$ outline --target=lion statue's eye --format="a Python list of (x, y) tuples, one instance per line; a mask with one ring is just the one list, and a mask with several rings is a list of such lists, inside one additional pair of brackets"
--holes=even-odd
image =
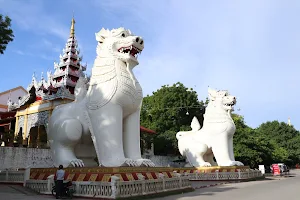
[(122, 33), (122, 37), (125, 37), (126, 36), (125, 33)]

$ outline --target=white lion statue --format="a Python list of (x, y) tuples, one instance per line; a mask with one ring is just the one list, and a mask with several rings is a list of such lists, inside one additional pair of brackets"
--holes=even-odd
[(89, 84), (83, 78), (79, 79), (75, 89), (75, 101), (71, 103), (56, 107), (49, 121), (48, 132), (48, 137), (54, 158), (55, 167), (61, 164), (65, 167), (72, 165), (76, 167), (81, 167), (85, 166), (82, 158), (94, 156), (98, 158), (99, 165), (107, 167), (130, 166), (154, 166), (154, 163), (147, 159), (141, 158), (140, 141), (140, 112), (143, 96), (141, 87), (131, 70), (138, 64), (137, 56), (141, 53), (144, 48), (144, 41), (141, 37), (133, 35), (130, 31), (123, 28), (118, 28), (110, 31), (103, 29), (95, 35), (98, 42), (97, 53)]
[[(235, 161), (233, 149), (233, 136), (235, 132), (235, 125), (231, 117), (231, 112), (236, 102), (236, 98), (232, 96), (226, 91), (221, 90), (217, 91), (210, 88), (208, 90), (210, 100), (206, 108), (203, 126), (202, 130), (196, 117), (194, 117), (191, 125), (192, 131), (179, 132), (175, 135), (178, 140), (178, 147), (182, 156), (185, 156), (190, 164), (195, 167), (224, 166), (242, 166), (243, 162)], [(213, 160), (215, 156), (217, 163)]]

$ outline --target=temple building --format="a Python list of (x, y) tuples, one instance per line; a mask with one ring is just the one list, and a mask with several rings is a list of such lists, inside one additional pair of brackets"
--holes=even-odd
[[(47, 72), (47, 77), (45, 78), (42, 73), (41, 79), (38, 81), (34, 73), (31, 82), (27, 88), (28, 94), (25, 95), (19, 98), (17, 102), (10, 99), (7, 104), (9, 112), (15, 112), (15, 126), (14, 130), (15, 138), (15, 142), (24, 147), (39, 148), (48, 148), (47, 139), (47, 133), (46, 133), (48, 121), (54, 108), (59, 105), (72, 102), (75, 98), (74, 91), (77, 81), (81, 77), (86, 77), (85, 73), (87, 66), (81, 64), (82, 59), (76, 38), (75, 33), (75, 21), (73, 17), (71, 23), (70, 34), (59, 58), (60, 58), (58, 63), (54, 62), (54, 73)], [(151, 130), (141, 126), (140, 129), (142, 133), (155, 134), (155, 132)]]
[(12, 99), (14, 101), (18, 101), (18, 99), (27, 94), (27, 91), (21, 86), (17, 86), (19, 87), (16, 87), (0, 93), (0, 146), (12, 146), (13, 144), (13, 138), (10, 133), (14, 132), (15, 126), (15, 120), (16, 120), (15, 116), (16, 112), (14, 111), (8, 111), (8, 108), (7, 103), (8, 99)]
[(35, 75), (32, 76), (32, 80), (27, 88), (28, 94), (21, 97), (16, 103), (9, 99), (8, 106), (8, 111), (16, 111), (15, 136), (19, 139), (18, 143), (22, 143), (23, 146), (34, 147), (46, 147), (47, 139), (46, 129), (49, 118), (54, 108), (59, 105), (71, 102), (74, 100), (74, 89), (79, 78), (80, 77), (85, 77), (86, 65), (81, 64), (82, 59), (76, 38), (75, 33), (75, 21), (73, 17), (71, 24), (70, 34), (59, 58), (60, 58), (58, 63), (54, 62), (54, 73), (48, 72), (46, 78), (42, 74), (41, 78), (38, 82)]

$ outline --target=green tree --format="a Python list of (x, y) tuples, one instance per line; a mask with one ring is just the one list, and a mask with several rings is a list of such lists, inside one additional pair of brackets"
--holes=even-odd
[(290, 126), (283, 122), (273, 121), (271, 122), (267, 122), (260, 125), (257, 129), (258, 132), (268, 138), (276, 147), (276, 152), (273, 154), (278, 156), (274, 157), (274, 161), (279, 162), (285, 162), (290, 165), (295, 165), (293, 164), (299, 163), (300, 157), (300, 133), (292, 126)]
[[(155, 92), (150, 96), (145, 97), (143, 101), (143, 105), (141, 111), (141, 125), (149, 128), (154, 130), (158, 133), (152, 138), (150, 140), (154, 142), (155, 154), (161, 155), (172, 154), (179, 154), (178, 150), (177, 145), (176, 133), (180, 130), (188, 130), (193, 117), (196, 115), (201, 123), (203, 118), (201, 109), (203, 109), (204, 105), (203, 101), (198, 101), (198, 97), (196, 91), (187, 88), (181, 83), (176, 83), (171, 86), (165, 85), (160, 89)], [(149, 142), (149, 138), (144, 140)]]
[(8, 43), (13, 41), (14, 36), (13, 32), (11, 28), (11, 19), (7, 16), (4, 17), (4, 16), (0, 14), (0, 54), (4, 54), (4, 52), (6, 48)]
[(14, 130), (8, 130), (6, 131), (5, 131), (2, 137), (2, 141), (0, 141), (0, 143), (4, 142), (4, 145), (7, 146), (11, 146), (13, 145), (14, 137)]
[[(268, 165), (272, 163), (274, 150), (275, 148), (274, 144), (270, 142), (267, 137), (261, 135), (256, 131), (250, 127), (246, 125), (242, 116), (236, 114), (232, 114), (232, 116), (236, 126), (236, 130), (233, 141), (234, 141), (234, 152), (236, 160), (238, 160), (249, 166), (256, 169), (259, 164), (263, 164)], [(278, 150), (278, 154), (280, 153)]]
[(21, 146), (23, 141), (22, 133), (20, 130), (20, 133), (19, 131), (17, 135), (15, 135), (14, 140), (14, 142), (18, 143), (17, 144), (17, 146)]

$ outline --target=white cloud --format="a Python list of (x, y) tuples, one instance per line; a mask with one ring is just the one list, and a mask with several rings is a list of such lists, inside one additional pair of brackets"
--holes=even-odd
[(38, 57), (41, 57), (43, 59), (53, 61), (55, 60), (55, 57), (43, 54), (42, 54)]
[(20, 50), (13, 50), (11, 51), (19, 55), (24, 56), (29, 56), (33, 58), (36, 57), (41, 58), (45, 60), (49, 60), (53, 61), (55, 60), (53, 56), (48, 55), (39, 53), (40, 54), (33, 54), (29, 52), (27, 52)]
[(21, 55), (26, 55), (26, 53), (20, 50), (12, 50), (13, 52), (18, 54)]
[(33, 32), (33, 33), (42, 35), (46, 34), (50, 34), (65, 40), (67, 39), (69, 29), (66, 25), (61, 23), (58, 17), (53, 15), (53, 12), (48, 11), (44, 6), (43, 1), (39, 1), (29, 0), (25, 1), (21, 0), (11, 0), (7, 1), (1, 0), (0, 3), (0, 11), (5, 14), (11, 17), (13, 21), (13, 23), (17, 24), (20, 28)]
[[(277, 118), (268, 111), (276, 108), (280, 105), (286, 108), (295, 104), (295, 100), (300, 98), (299, 93), (295, 92), (299, 75), (299, 59), (300, 45), (290, 41), (299, 41), (300, 29), (293, 26), (290, 14), (296, 13), (296, 1), (290, 2), (289, 7), (278, 1), (256, 1), (219, 1), (215, 3), (200, 1), (149, 1), (141, 3), (134, 1), (128, 1), (122, 3), (118, 1), (97, 1), (97, 5), (104, 10), (109, 16), (116, 20), (122, 20), (125, 27), (131, 27), (135, 33), (141, 34), (145, 39), (145, 49), (140, 58), (140, 65), (135, 70), (139, 80), (144, 88), (145, 94), (150, 94), (165, 84), (170, 84), (180, 81), (190, 88), (195, 86), (201, 100), (207, 96), (207, 86), (222, 89), (227, 89), (239, 98), (238, 107), (241, 107), (241, 113), (246, 113), (246, 121), (250, 121), (251, 125), (257, 124), (257, 120), (262, 121), (260, 117), (255, 117), (260, 110), (268, 121)], [(282, 25), (285, 29), (290, 31), (281, 30)], [(298, 52), (297, 57), (293, 52)], [(295, 14), (294, 18), (299, 15)]]
[[(87, 39), (93, 36), (96, 26), (108, 28), (123, 26), (130, 29), (145, 39), (145, 48), (140, 58), (140, 66), (136, 67), (135, 72), (146, 94), (150, 94), (165, 84), (171, 84), (179, 81), (188, 87), (194, 87), (197, 91), (201, 100), (207, 96), (207, 86), (222, 89), (227, 89), (234, 95), (238, 96), (238, 104), (250, 125), (256, 125), (263, 121), (275, 118), (284, 119), (290, 112), (292, 118), (298, 118), (290, 107), (296, 108), (300, 104), (295, 100), (300, 98), (298, 79), (299, 75), (300, 29), (296, 24), (299, 17), (297, 1), (290, 1), (288, 5), (277, 1), (266, 0), (238, 1), (217, 1), (213, 3), (208, 1), (184, 1), (169, 0), (135, 1), (131, 0), (123, 1), (74, 1), (68, 0), (65, 5), (70, 4), (80, 10), (81, 23), (87, 22), (84, 29), (82, 27), (79, 43), (85, 61), (88, 61), (88, 71), (92, 66), (96, 48), (94, 39)], [(68, 35), (68, 27), (60, 23), (60, 19), (55, 11), (47, 11), (42, 1), (21, 1), (12, 0), (8, 1), (0, 0), (0, 11), (9, 13), (20, 28), (38, 33), (43, 37), (49, 34), (63, 40), (61, 46), (63, 45)], [(58, 45), (48, 38), (43, 44), (50, 49), (55, 49)], [(280, 113), (271, 112), (279, 107)], [(257, 117), (258, 110), (262, 117)]]
[(61, 45), (54, 44), (54, 43), (46, 39), (43, 39), (42, 42), (42, 46), (48, 48), (54, 52), (59, 53), (62, 51), (60, 48)]

